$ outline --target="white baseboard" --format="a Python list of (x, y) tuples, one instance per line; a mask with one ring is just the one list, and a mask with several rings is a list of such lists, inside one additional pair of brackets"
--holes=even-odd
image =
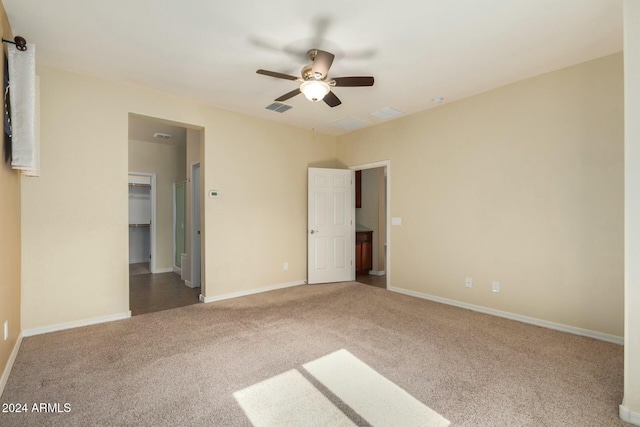
[(195, 288), (191, 282), (187, 280), (185, 280), (185, 285), (190, 288)]
[(26, 337), (38, 335), (69, 329), (114, 321), (126, 319), (131, 317), (131, 311), (126, 311), (128, 312), (104, 316), (97, 317), (59, 324), (43, 327), (23, 330), (22, 335)]
[(172, 270), (173, 272), (178, 274), (181, 275), (182, 271), (181, 267), (179, 267), (175, 265), (172, 268)]
[(592, 338), (620, 345), (624, 345), (624, 338), (622, 337), (599, 332), (557, 323), (503, 311), (475, 305), (440, 297), (430, 295), (418, 292), (395, 287), (389, 287), (388, 290), (399, 293), (432, 301), (454, 306), (504, 318), (556, 330), (573, 334)]
[(137, 259), (135, 260), (129, 260), (129, 264), (144, 263), (148, 263), (151, 261), (148, 259)]
[(637, 426), (640, 426), (640, 413), (631, 411), (626, 407), (620, 404), (619, 409), (619, 415), (622, 420)]
[(386, 274), (386, 273), (383, 269), (383, 271), (370, 270), (368, 274), (370, 275), (377, 276), (382, 276)]
[(6, 365), (0, 378), (0, 396), (2, 396), (12, 368), (16, 358), (22, 341), (23, 335), (24, 334), (20, 333), (17, 339), (13, 349), (10, 355)]
[(304, 280), (282, 284), (259, 288), (243, 291), (220, 295), (209, 297), (200, 296), (201, 302), (207, 303), (229, 299), (245, 296), (286, 288), (302, 285), (306, 283)]
[(154, 274), (159, 274), (164, 273), (173, 272), (173, 268), (156, 268)]

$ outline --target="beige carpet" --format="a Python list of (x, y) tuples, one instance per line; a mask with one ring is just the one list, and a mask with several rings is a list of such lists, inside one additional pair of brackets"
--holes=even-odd
[(364, 419), (305, 370), (303, 365), (343, 348), (404, 391), (450, 421), (452, 426), (623, 426), (617, 415), (623, 388), (623, 347), (421, 300), (356, 283), (324, 285), (308, 285), (208, 304), (202, 304), (134, 317), (130, 319), (44, 335), (24, 339), (0, 403), (70, 403), (69, 413), (0, 414), (0, 425), (16, 426), (161, 425), (244, 426), (251, 424), (233, 395), (238, 391), (295, 369), (357, 425), (368, 425)]

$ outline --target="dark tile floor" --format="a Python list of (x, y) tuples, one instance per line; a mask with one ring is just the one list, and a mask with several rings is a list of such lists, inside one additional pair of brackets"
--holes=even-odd
[(195, 304), (199, 302), (200, 288), (191, 288), (187, 287), (178, 274), (172, 272), (168, 273), (149, 274), (140, 274), (130, 275), (129, 282), (130, 309), (133, 316), (165, 310)]
[(378, 276), (366, 274), (357, 275), (356, 280), (358, 282), (377, 287), (381, 288), (386, 289), (386, 279), (387, 281), (386, 275)]

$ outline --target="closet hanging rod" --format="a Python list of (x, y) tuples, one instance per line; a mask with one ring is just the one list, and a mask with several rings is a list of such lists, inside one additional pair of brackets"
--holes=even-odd
[(146, 227), (150, 227), (150, 224), (129, 224), (130, 229), (131, 228)]

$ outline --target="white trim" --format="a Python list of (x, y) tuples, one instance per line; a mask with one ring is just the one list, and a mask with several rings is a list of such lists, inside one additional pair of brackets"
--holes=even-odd
[[(184, 185), (184, 202), (185, 206), (184, 215), (183, 221), (186, 222), (186, 205), (187, 181), (186, 178), (183, 182), (177, 183), (173, 182), (173, 218), (172, 222), (173, 226), (173, 236), (172, 240), (173, 246), (173, 271), (181, 275), (181, 265), (180, 267), (175, 264), (176, 260), (179, 256), (177, 253), (177, 243), (176, 238), (177, 226), (178, 226), (176, 221), (177, 217), (177, 185)], [(185, 234), (185, 240), (184, 244), (186, 245), (186, 231)], [(183, 249), (186, 251), (186, 247)]]
[(139, 260), (129, 260), (129, 264), (146, 263), (150, 262), (149, 261), (149, 259), (141, 259)]
[(185, 280), (185, 285), (191, 288), (195, 288), (189, 280)]
[(12, 368), (20, 348), (23, 336), (22, 331), (18, 336), (16, 342), (7, 362), (7, 363), (0, 378), (0, 396), (2, 396)]
[[(176, 195), (176, 184), (174, 181), (173, 186), (173, 193), (172, 206), (173, 210), (172, 223), (172, 264), (175, 270), (176, 266), (175, 264), (177, 252), (176, 249), (176, 232), (177, 228), (176, 219), (177, 204)], [(185, 201), (186, 199), (186, 188), (185, 190)], [(186, 153), (186, 147), (185, 150)], [(186, 214), (186, 208), (185, 211)]]
[(172, 267), (168, 267), (170, 268), (157, 268), (155, 272), (155, 274), (166, 273), (172, 272), (174, 271)]
[[(386, 252), (385, 257), (386, 281), (386, 288), (391, 289), (390, 275), (391, 275), (391, 160), (384, 160), (376, 162), (352, 166), (348, 169), (357, 170), (372, 169), (382, 167), (385, 171), (385, 184), (386, 224), (386, 243), (385, 248)], [(354, 276), (355, 274), (355, 264), (354, 266)]]
[(370, 275), (377, 276), (382, 276), (386, 274), (384, 270), (381, 271), (371, 270), (367, 273)]
[(577, 335), (588, 337), (615, 344), (624, 345), (624, 341), (623, 337), (608, 334), (590, 330), (557, 323), (494, 309), (430, 295), (418, 292), (395, 287), (389, 287), (388, 290), (399, 293), (432, 301), (462, 308), (478, 312), (521, 322)]
[(200, 300), (205, 303), (207, 303), (246, 296), (281, 289), (302, 285), (307, 283), (303, 280), (292, 282), (288, 283), (270, 286), (243, 291), (209, 297), (205, 297), (202, 295), (200, 295)]
[(619, 415), (622, 420), (637, 426), (640, 426), (640, 413), (631, 411), (625, 406), (620, 404), (619, 409)]
[(65, 330), (102, 323), (126, 319), (131, 317), (131, 310), (126, 312), (80, 320), (43, 327), (30, 329), (21, 331), (23, 336), (27, 337)]

